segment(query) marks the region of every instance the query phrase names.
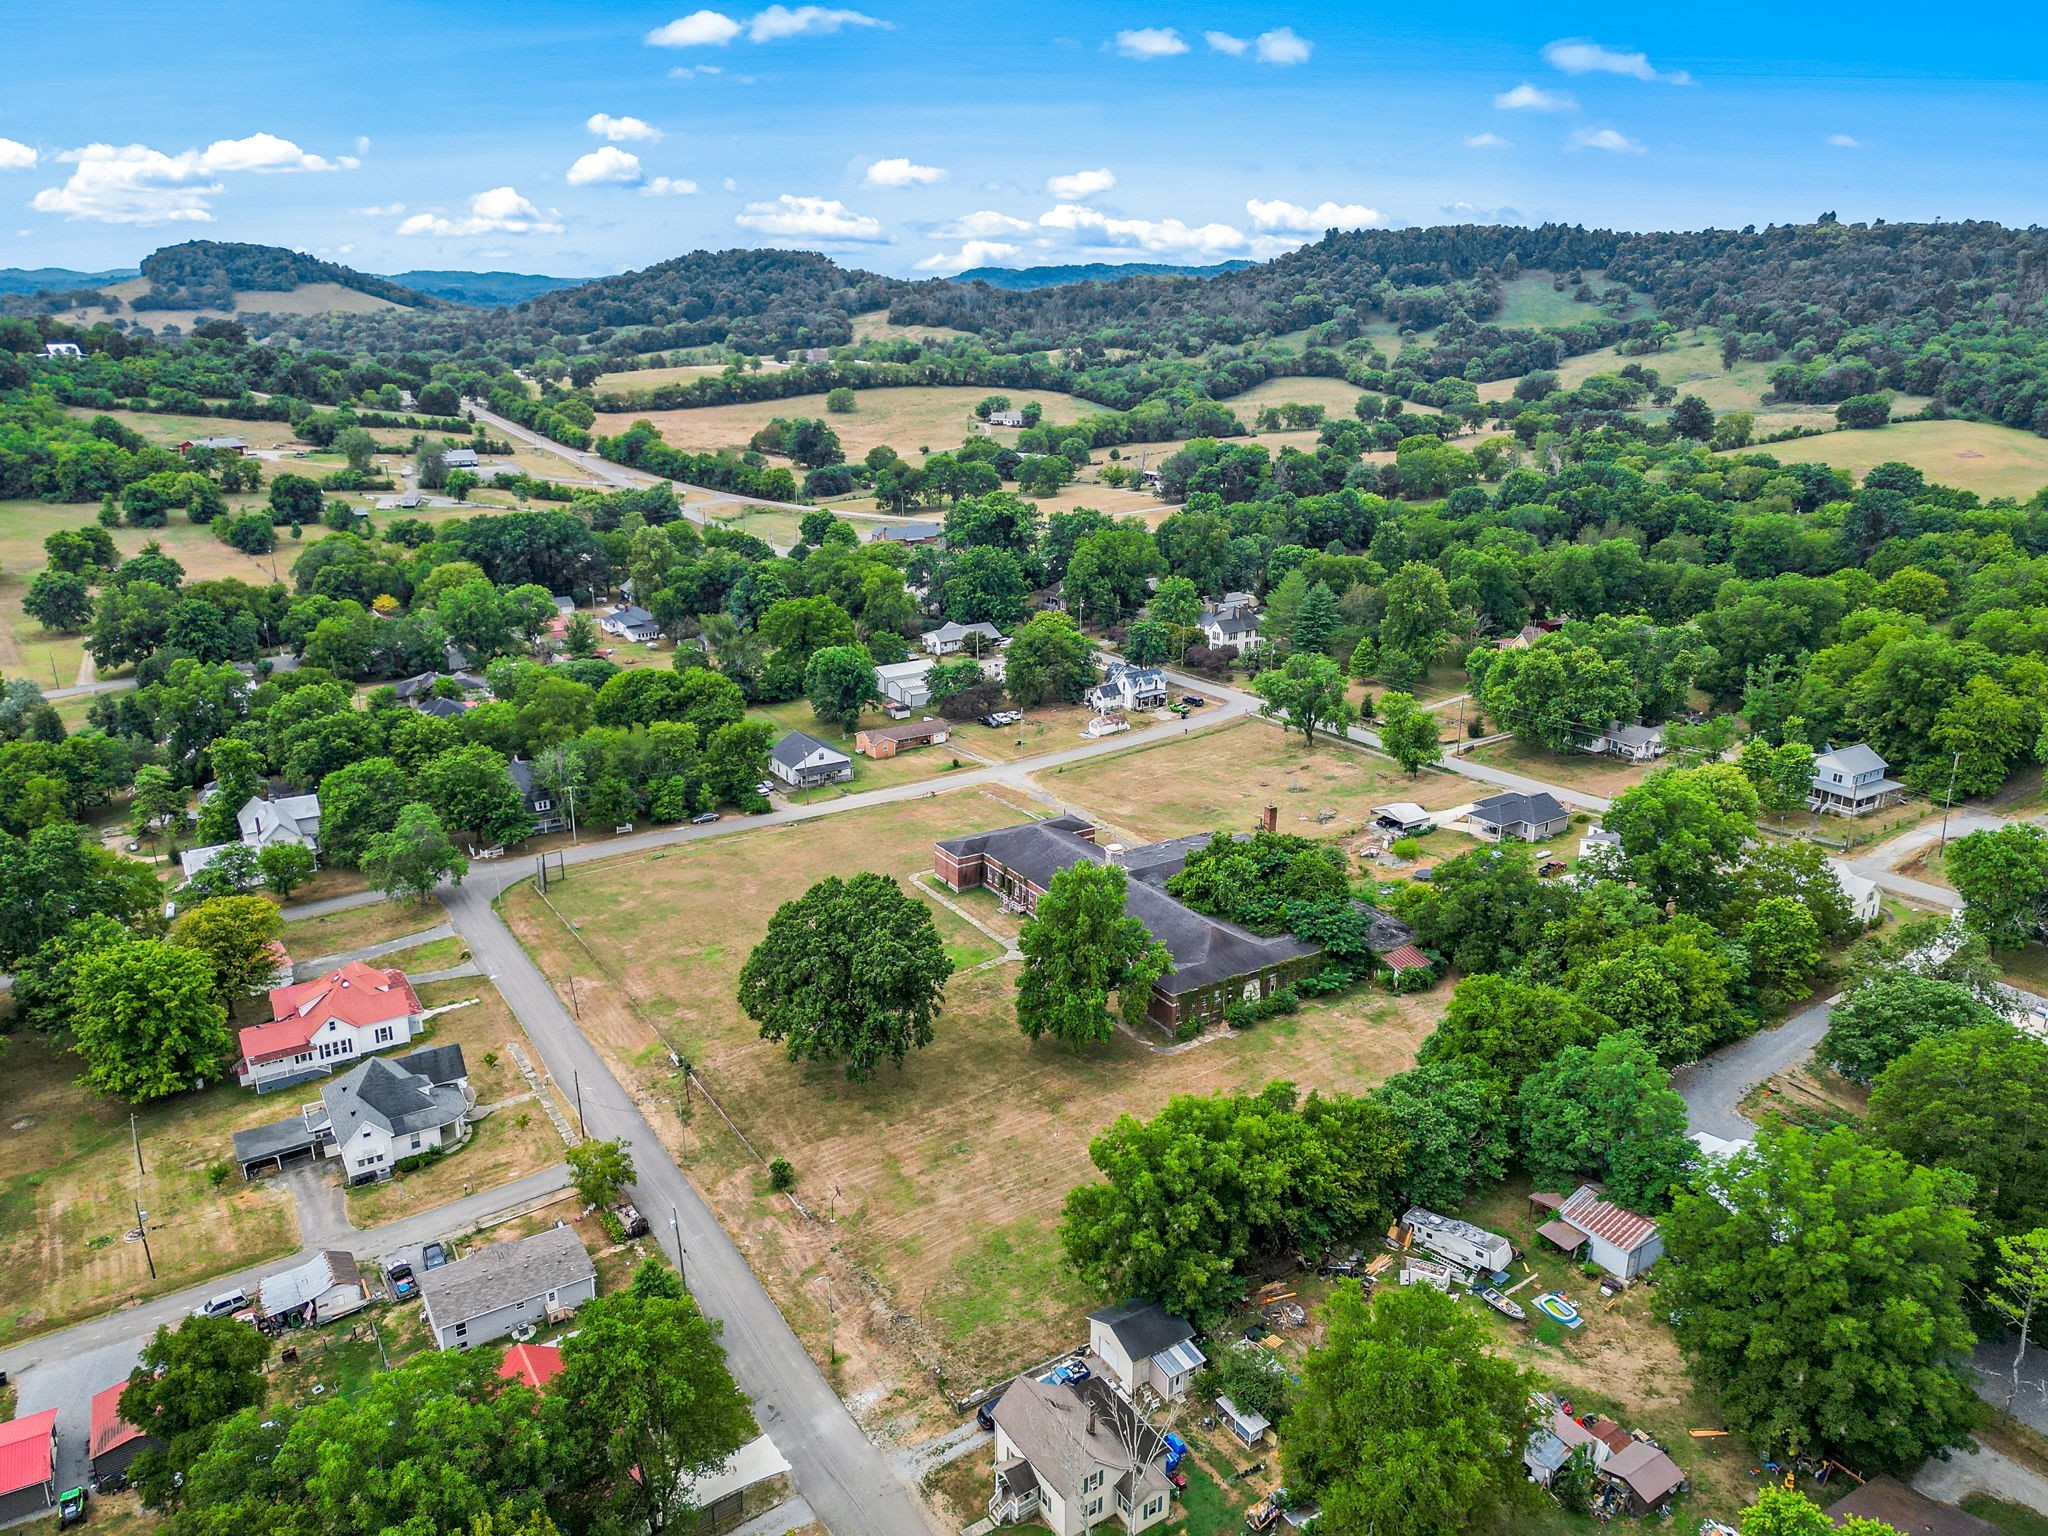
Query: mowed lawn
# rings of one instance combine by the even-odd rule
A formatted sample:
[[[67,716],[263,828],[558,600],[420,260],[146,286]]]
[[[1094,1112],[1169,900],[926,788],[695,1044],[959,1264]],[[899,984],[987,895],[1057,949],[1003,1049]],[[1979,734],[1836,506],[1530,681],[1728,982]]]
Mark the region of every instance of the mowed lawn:
[[[835,1066],[792,1066],[779,1046],[764,1042],[734,1001],[738,974],[776,907],[824,876],[872,869],[905,880],[928,869],[934,839],[1017,823],[1025,813],[988,795],[963,791],[586,867],[552,888],[553,914],[523,884],[504,899],[505,915],[567,998],[566,975],[575,975],[583,1025],[644,1098],[673,1103],[677,1091],[662,1044],[682,1052],[762,1156],[790,1159],[803,1201],[834,1216],[829,1239],[937,1344],[954,1386],[992,1379],[1074,1341],[1090,1299],[1061,1262],[1054,1225],[1067,1189],[1091,1178],[1087,1142],[1121,1114],[1152,1115],[1172,1093],[1253,1089],[1276,1077],[1327,1090],[1361,1089],[1404,1067],[1435,1019],[1436,1000],[1364,993],[1171,1055],[1126,1037],[1082,1053],[1024,1039],[1014,1024],[1014,967],[1000,964],[954,976],[933,1045],[864,1085],[848,1084]],[[684,1161],[813,1346],[818,1256],[767,1193],[759,1165],[719,1149],[730,1140],[700,1105]],[[993,946],[934,903],[942,937],[985,955]]]
[[[848,461],[859,461],[874,446],[888,445],[913,463],[922,447],[937,451],[956,449],[966,438],[983,430],[972,408],[996,390],[964,386],[915,386],[859,390],[853,413],[828,413],[823,392],[764,402],[708,406],[678,410],[599,415],[594,432],[614,435],[642,417],[653,422],[672,446],[698,452],[745,448],[752,435],[775,417],[825,419],[839,436]],[[1071,422],[1101,409],[1068,394],[1051,391],[1007,391],[1014,404],[1037,401],[1049,423]],[[1015,432],[998,432],[1003,441],[1014,441]]]
[[[1862,476],[1878,463],[1897,461],[1914,465],[1932,482],[1972,491],[1984,497],[2010,497],[2024,501],[2048,485],[2048,440],[2000,424],[1954,420],[1897,422],[1880,429],[1830,432],[1823,436],[1767,446],[1766,450],[1785,462],[1821,462]]]
[[[216,1188],[207,1172],[216,1163],[232,1167],[231,1132],[288,1116],[297,1103],[290,1094],[261,1099],[228,1081],[140,1109],[137,1119],[144,1170],[139,1180],[127,1104],[78,1086],[81,1060],[32,1030],[14,1034],[0,1064],[0,1344],[49,1331],[296,1250],[299,1236],[292,1204],[283,1193],[245,1183],[233,1172]],[[141,1243],[128,1241],[140,1196],[157,1273],[152,1280]]]
[[[1411,779],[1396,765],[1362,750],[1321,739],[1313,749],[1306,748],[1301,737],[1262,720],[1247,720],[1204,734],[1170,737],[1155,745],[1032,775],[1034,784],[1061,801],[1092,809],[1127,840],[1151,842],[1208,830],[1252,831],[1267,803],[1278,805],[1280,831],[1318,837],[1349,836],[1371,821],[1372,807],[1395,801],[1414,801],[1434,810],[1474,798],[1468,781],[1427,772]],[[1333,813],[1328,821],[1316,820],[1325,811]]]

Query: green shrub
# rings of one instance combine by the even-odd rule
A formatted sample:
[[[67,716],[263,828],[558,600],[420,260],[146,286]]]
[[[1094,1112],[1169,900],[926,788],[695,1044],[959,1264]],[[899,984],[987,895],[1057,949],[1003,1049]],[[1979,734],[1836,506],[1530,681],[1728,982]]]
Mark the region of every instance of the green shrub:
[[[1421,851],[1419,841],[1416,837],[1408,836],[1396,840],[1391,846],[1390,851],[1395,857],[1405,860],[1411,860],[1417,857]]]
[[[777,1157],[770,1162],[768,1170],[771,1190],[779,1193],[791,1191],[796,1185],[796,1173],[792,1165],[785,1158]]]

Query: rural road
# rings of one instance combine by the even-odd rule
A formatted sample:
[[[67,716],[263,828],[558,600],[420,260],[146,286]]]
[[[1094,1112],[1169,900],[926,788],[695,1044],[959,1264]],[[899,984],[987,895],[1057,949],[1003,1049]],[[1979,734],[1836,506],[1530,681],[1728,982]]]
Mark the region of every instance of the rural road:
[[[928,1528],[916,1501],[819,1371],[747,1263],[618,1080],[493,908],[488,886],[510,882],[472,882],[440,893],[451,919],[530,1036],[544,1065],[558,1083],[580,1082],[582,1114],[590,1136],[630,1141],[637,1174],[633,1197],[660,1239],[669,1221],[680,1231],[688,1286],[704,1311],[724,1324],[724,1342],[735,1377],[754,1403],[757,1419],[793,1466],[792,1484],[830,1530],[853,1536],[923,1536]]]
[[[368,1262],[401,1248],[466,1232],[496,1217],[548,1198],[567,1187],[567,1167],[559,1165],[519,1180],[365,1231],[335,1232],[331,1211],[315,1219],[327,1228],[320,1241],[290,1255],[0,1350],[0,1367],[19,1387],[18,1413],[25,1415],[53,1407],[59,1410],[58,1478],[60,1487],[78,1486],[86,1481],[90,1399],[97,1392],[125,1378],[138,1361],[140,1349],[161,1325],[174,1326],[208,1298],[237,1287],[253,1295],[261,1278],[305,1261],[320,1247],[343,1248]]]
[[[1778,1073],[1806,1062],[1826,1031],[1834,998],[1796,1013],[1774,1028],[1758,1031],[1672,1073],[1672,1085],[1687,1104],[1689,1129],[1729,1140],[1748,1140],[1759,1128],[1736,1108],[1753,1087]]]

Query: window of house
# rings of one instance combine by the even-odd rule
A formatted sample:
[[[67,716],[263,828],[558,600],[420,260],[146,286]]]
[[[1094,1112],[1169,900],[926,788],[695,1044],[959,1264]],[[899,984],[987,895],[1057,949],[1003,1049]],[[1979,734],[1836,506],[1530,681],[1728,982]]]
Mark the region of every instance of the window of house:
[[[458,1339],[466,1337],[467,1329],[467,1324],[466,1322],[455,1325],[454,1334]]]
[[[551,799],[537,799],[534,803],[534,809],[538,812],[542,812],[549,811],[553,805]]]
[[[420,1136],[415,1135],[411,1137],[411,1148],[418,1151],[422,1145],[422,1140]]]
[[[1103,1512],[1104,1501],[1100,1496],[1088,1502],[1083,1511],[1084,1518],[1092,1519],[1099,1516]]]
[[[394,1037],[394,1029],[389,1026],[380,1026],[375,1033],[375,1043],[389,1043]]]
[[[1104,1474],[1099,1470],[1084,1477],[1081,1490],[1085,1493],[1092,1491],[1102,1485]]]
[[[1143,1516],[1148,1519],[1157,1515],[1164,1506],[1164,1496],[1155,1496],[1148,1500],[1143,1509]]]

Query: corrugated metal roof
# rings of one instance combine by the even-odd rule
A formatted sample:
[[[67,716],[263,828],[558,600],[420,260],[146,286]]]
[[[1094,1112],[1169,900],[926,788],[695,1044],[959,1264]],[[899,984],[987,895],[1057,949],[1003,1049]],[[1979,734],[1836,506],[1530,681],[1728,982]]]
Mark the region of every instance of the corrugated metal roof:
[[[1657,1224],[1654,1220],[1602,1199],[1594,1188],[1589,1185],[1580,1187],[1559,1209],[1559,1217],[1573,1228],[1612,1244],[1626,1252],[1633,1252],[1657,1234]]]
[[[53,1408],[0,1425],[0,1494],[8,1494],[51,1481],[53,1474],[53,1435],[58,1413]]]
[[[94,1395],[91,1401],[89,1421],[89,1456],[94,1459],[134,1440],[144,1438],[144,1432],[122,1419],[119,1414],[118,1402],[128,1383],[125,1379]]]

